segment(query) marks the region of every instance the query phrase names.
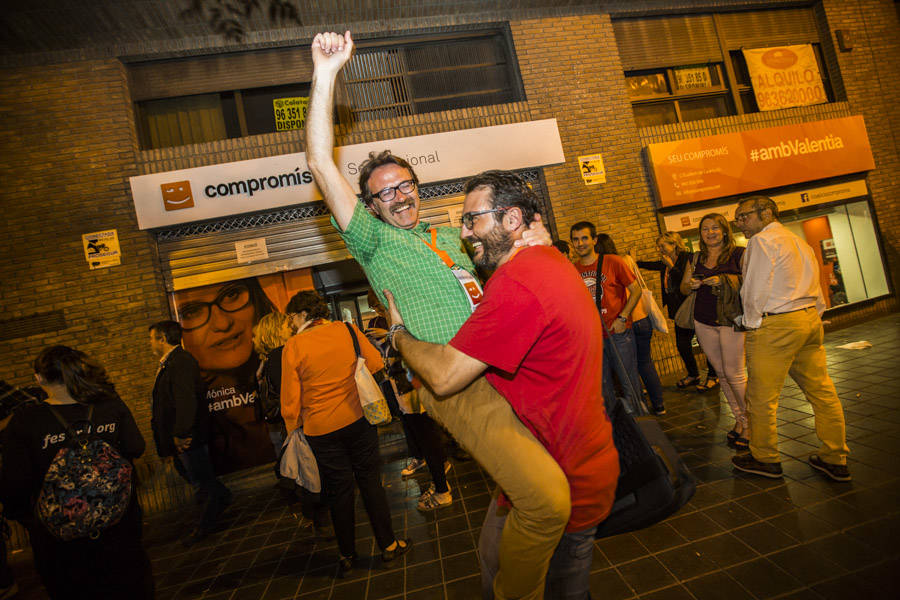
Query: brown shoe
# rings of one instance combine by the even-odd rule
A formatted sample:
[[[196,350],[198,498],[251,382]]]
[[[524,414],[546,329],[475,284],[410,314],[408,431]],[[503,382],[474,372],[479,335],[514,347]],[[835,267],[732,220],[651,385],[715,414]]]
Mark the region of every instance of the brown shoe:
[[[744,454],[738,454],[732,458],[732,463],[735,468],[743,472],[749,473],[775,479],[782,478],[783,474],[782,466],[780,462],[770,463],[764,463],[757,460],[749,452]]]
[[[822,460],[817,454],[813,454],[808,459],[809,465],[820,471],[833,480],[840,482],[850,482],[852,478],[846,465],[841,465],[832,463],[828,463]]]

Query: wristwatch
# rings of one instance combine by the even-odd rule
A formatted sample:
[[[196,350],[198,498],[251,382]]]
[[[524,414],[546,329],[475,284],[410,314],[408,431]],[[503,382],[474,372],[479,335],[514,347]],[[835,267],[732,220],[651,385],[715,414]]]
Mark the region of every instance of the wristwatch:
[[[624,315],[620,315],[616,318],[619,320],[623,323],[627,323],[627,317],[623,316]]]

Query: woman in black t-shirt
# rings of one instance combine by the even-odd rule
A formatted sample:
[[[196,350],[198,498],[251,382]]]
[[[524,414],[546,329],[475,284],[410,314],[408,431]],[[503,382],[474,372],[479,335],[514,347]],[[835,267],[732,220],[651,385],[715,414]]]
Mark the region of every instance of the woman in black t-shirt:
[[[66,444],[67,431],[47,405],[51,406],[70,424],[87,418],[89,407],[93,406],[91,421],[95,438],[102,438],[129,461],[143,454],[145,443],[130,411],[117,394],[103,367],[79,351],[65,346],[52,346],[42,351],[34,361],[35,379],[48,395],[44,403],[24,406],[14,414],[7,428],[0,478],[0,497],[8,516],[19,521],[28,529],[37,570],[50,598],[153,598],[153,586],[150,562],[141,544],[142,530],[142,513],[133,487],[128,508],[120,521],[102,531],[97,539],[85,538],[65,542],[52,535],[35,516],[34,505],[46,473],[54,457]]]

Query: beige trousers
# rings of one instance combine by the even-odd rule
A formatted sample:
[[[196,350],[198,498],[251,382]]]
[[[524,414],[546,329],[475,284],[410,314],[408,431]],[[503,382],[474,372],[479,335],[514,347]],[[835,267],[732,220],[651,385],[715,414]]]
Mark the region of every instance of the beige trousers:
[[[759,329],[746,332],[745,345],[748,376],[746,395],[750,424],[750,450],[754,458],[761,462],[780,462],[777,444],[776,415],[779,398],[786,376],[790,375],[803,391],[814,412],[816,433],[822,445],[818,453],[823,462],[845,465],[849,451],[846,442],[844,413],[834,385],[827,372],[825,350],[823,346],[824,333],[821,321],[815,309],[810,308],[788,313],[764,317]]]
[[[482,376],[465,389],[454,395],[439,399],[423,386],[419,391],[428,414],[440,422],[487,472],[504,492],[513,505],[504,527],[499,550],[499,572],[494,580],[494,595],[497,600],[525,599],[542,600],[549,562],[569,520],[571,505],[568,481],[557,463],[517,417],[509,404]]]

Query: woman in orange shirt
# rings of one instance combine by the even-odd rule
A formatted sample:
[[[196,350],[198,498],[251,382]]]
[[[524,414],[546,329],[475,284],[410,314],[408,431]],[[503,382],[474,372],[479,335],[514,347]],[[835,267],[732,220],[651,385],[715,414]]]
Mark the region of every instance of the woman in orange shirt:
[[[381,483],[381,464],[377,430],[364,419],[354,377],[356,356],[350,333],[345,323],[327,320],[330,312],[326,303],[316,292],[306,291],[295,294],[286,308],[299,330],[285,345],[282,358],[281,411],[288,433],[302,427],[318,464],[326,501],[329,506],[341,556],[338,576],[347,577],[357,556],[355,549],[355,484],[359,490],[384,562],[389,562],[409,550],[409,540],[398,541],[392,528],[387,498]],[[384,368],[380,354],[355,326],[351,326],[369,370],[374,373]]]

